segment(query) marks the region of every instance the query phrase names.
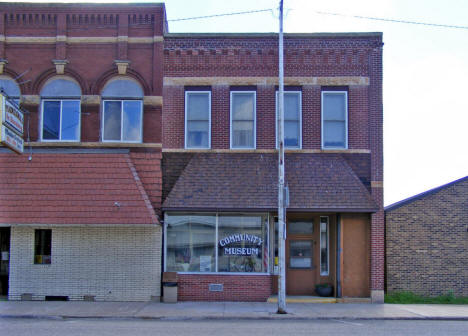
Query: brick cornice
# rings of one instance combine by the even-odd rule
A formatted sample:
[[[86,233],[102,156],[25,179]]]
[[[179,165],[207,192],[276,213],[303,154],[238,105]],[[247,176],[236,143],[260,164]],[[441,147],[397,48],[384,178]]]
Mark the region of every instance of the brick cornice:
[[[163,82],[165,86],[202,85],[278,85],[278,77],[164,77]],[[366,86],[370,85],[369,77],[359,76],[339,76],[335,77],[285,77],[284,80],[285,85],[307,85],[330,86]]]
[[[68,37],[64,35],[52,36],[8,36],[0,35],[0,42],[4,42],[12,44],[16,43],[19,44],[23,43],[42,44],[53,44],[59,42],[65,42],[70,44],[74,44],[105,43],[116,43],[120,42],[125,41],[131,44],[149,44],[157,42],[161,42],[164,40],[163,36],[143,37],[113,36],[103,37],[90,36],[76,37]]]

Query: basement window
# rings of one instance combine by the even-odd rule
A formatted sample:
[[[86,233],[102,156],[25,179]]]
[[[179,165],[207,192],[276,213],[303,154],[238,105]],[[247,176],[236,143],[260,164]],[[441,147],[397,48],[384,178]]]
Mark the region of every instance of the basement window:
[[[34,264],[51,264],[51,246],[52,230],[48,229],[36,229],[35,232],[35,249]]]

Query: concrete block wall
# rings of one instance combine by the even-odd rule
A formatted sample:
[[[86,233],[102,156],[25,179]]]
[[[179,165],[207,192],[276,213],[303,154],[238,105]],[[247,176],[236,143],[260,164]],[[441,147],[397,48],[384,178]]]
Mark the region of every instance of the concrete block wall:
[[[20,300],[22,294],[32,294],[32,300],[44,300],[46,296],[68,296],[70,300],[83,300],[85,296],[95,296],[95,301],[141,301],[158,300],[160,295],[161,253],[161,227],[52,227],[52,264],[34,264],[34,230],[48,227],[26,227],[12,226],[11,231],[9,295],[9,300]]]

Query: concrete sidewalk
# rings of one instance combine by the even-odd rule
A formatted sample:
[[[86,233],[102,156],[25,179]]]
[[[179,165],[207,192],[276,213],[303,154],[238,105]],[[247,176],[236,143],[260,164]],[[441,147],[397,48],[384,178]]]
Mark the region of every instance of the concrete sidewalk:
[[[61,319],[66,318],[105,318],[179,320],[226,319],[300,319],[304,320],[331,319],[367,319],[390,320],[400,319],[409,320],[468,320],[468,305],[407,305],[385,304],[325,304],[293,303],[287,305],[288,314],[282,315],[276,314],[277,305],[272,303],[222,302],[183,302],[172,304],[149,302],[142,303],[136,302],[55,302],[33,301],[0,301],[0,317]]]

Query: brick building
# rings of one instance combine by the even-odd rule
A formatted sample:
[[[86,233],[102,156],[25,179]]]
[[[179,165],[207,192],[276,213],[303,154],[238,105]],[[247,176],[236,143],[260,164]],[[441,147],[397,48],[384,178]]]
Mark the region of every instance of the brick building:
[[[278,62],[277,34],[168,34],[163,5],[0,5],[0,56],[3,68],[0,78],[7,92],[29,111],[30,137],[25,150],[32,146],[32,161],[27,153],[20,156],[4,150],[0,152],[2,183],[0,194],[0,224],[9,236],[10,252],[9,295],[11,299],[67,296],[72,299],[121,300],[148,300],[159,296],[161,271],[179,272],[179,300],[265,301],[276,289],[277,182],[276,113]],[[382,149],[382,37],[380,33],[337,33],[329,34],[285,34],[285,119],[286,179],[290,192],[290,205],[287,211],[287,293],[291,295],[314,295],[314,284],[333,283],[337,297],[371,297],[376,302],[382,302],[384,285],[384,239]]]
[[[276,34],[166,34],[164,39],[163,128],[163,206],[165,227],[164,270],[179,272],[179,300],[263,301],[276,291],[277,221],[277,180],[276,115],[278,60],[278,39]],[[287,295],[314,295],[314,284],[332,283],[338,297],[373,297],[374,301],[382,301],[384,280],[384,230],[382,200],[382,42],[380,33],[356,34],[285,34],[285,111],[286,179],[290,193],[290,204],[287,210],[286,275]]]
[[[385,208],[386,234],[386,286],[388,291],[410,291],[420,295],[429,296],[443,295],[451,292],[456,296],[468,296],[468,266],[467,262],[468,252],[468,176],[393,204]]]
[[[74,300],[148,300],[160,297],[162,227],[159,218],[162,185],[160,165],[161,157],[162,68],[163,38],[166,29],[163,4],[143,5],[19,4],[1,3],[0,11],[0,86],[29,113],[25,117],[25,154],[18,155],[0,147],[0,223],[4,251],[2,263],[9,272],[9,299],[57,299],[63,297]],[[7,294],[7,279],[3,271],[2,294]]]

